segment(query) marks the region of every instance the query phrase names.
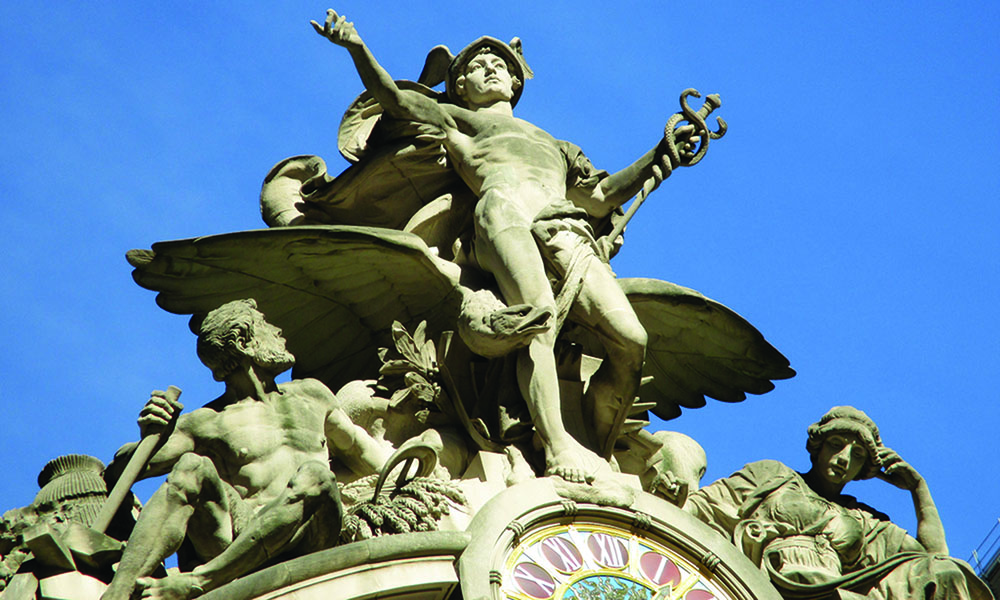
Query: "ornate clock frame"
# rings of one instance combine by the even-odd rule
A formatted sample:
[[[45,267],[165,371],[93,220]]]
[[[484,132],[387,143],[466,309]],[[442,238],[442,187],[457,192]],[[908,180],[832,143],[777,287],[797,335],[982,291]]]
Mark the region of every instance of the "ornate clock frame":
[[[496,496],[479,511],[467,529],[472,539],[458,560],[459,579],[464,600],[556,600],[606,597],[645,598],[660,600],[781,600],[765,574],[718,533],[663,499],[641,492],[612,506],[568,499],[558,493],[551,479],[538,479],[515,486]]]

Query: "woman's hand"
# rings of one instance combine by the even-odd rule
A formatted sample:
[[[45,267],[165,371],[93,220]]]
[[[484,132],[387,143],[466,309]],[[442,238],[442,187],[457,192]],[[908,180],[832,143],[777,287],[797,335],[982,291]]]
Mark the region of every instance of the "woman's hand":
[[[898,453],[891,449],[883,446],[878,451],[878,457],[882,465],[882,470],[877,473],[877,477],[903,490],[913,491],[924,481],[922,476],[908,463],[902,459]]]

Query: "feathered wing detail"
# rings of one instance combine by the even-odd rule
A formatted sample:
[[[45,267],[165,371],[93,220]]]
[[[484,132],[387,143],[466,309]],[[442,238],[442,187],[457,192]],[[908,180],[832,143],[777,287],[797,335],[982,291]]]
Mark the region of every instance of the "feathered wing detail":
[[[428,87],[432,88],[446,81],[448,69],[455,57],[447,46],[443,45],[438,45],[430,50],[425,60],[425,64],[419,77],[418,76],[417,82]]]
[[[433,256],[420,238],[408,233],[373,228],[342,226],[309,226],[248,231],[157,243],[149,250],[132,250],[126,257],[135,268],[132,276],[140,286],[158,292],[157,305],[175,314],[205,313],[231,300],[253,297],[270,322],[282,328],[287,345],[296,358],[295,377],[316,377],[335,390],[350,380],[377,377],[379,365],[376,348],[391,346],[390,331],[394,320],[412,330],[425,319],[429,336],[453,327],[461,306],[457,267]]]
[[[763,394],[775,388],[771,380],[786,379],[796,375],[786,358],[766,340],[758,330],[731,309],[693,290],[661,280],[634,278],[624,278],[619,281],[647,333],[648,339],[643,376],[653,376],[653,380],[640,388],[639,396],[642,403],[654,403],[653,413],[663,419],[671,419],[681,415],[681,408],[700,408],[706,404],[705,396],[727,402],[743,401],[747,394]]]
[[[286,159],[274,166],[265,179],[261,193],[261,207],[264,220],[270,226],[326,224],[363,226],[412,231],[446,258],[451,258],[456,239],[471,232],[470,217],[476,198],[450,165],[443,145],[444,133],[434,126],[390,118],[370,93],[365,92],[356,99],[345,113],[338,131],[338,146],[341,154],[353,164],[337,176],[330,175],[324,161],[316,156],[299,156]],[[416,82],[402,80],[395,83],[408,93],[422,94],[438,102],[446,102],[444,95]]]

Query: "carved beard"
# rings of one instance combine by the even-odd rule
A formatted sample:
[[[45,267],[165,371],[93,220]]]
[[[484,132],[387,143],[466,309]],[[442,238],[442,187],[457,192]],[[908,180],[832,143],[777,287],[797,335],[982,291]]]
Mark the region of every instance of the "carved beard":
[[[295,357],[285,348],[283,343],[258,341],[254,349],[252,356],[253,361],[261,367],[276,375],[282,373],[292,367],[295,361]]]

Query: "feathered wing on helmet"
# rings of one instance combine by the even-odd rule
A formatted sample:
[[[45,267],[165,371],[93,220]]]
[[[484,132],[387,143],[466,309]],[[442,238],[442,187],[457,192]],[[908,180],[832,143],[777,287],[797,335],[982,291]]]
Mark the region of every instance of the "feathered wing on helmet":
[[[862,411],[852,406],[834,406],[819,421],[809,426],[808,431],[807,449],[812,457],[817,453],[824,439],[828,436],[835,433],[847,433],[855,435],[866,447],[869,458],[866,462],[866,468],[858,475],[858,479],[869,479],[875,476],[882,466],[879,457],[879,451],[883,446],[878,428],[872,419]]]
[[[417,82],[432,88],[444,81],[448,98],[454,103],[461,103],[455,88],[455,82],[461,74],[465,64],[483,48],[488,47],[507,62],[512,74],[523,83],[527,79],[533,78],[533,72],[524,60],[523,47],[520,38],[514,37],[508,44],[490,36],[482,36],[463,48],[457,55],[453,55],[448,47],[444,45],[435,46],[428,54],[422,71]],[[517,87],[511,100],[511,106],[516,105],[523,89],[522,85]]]

